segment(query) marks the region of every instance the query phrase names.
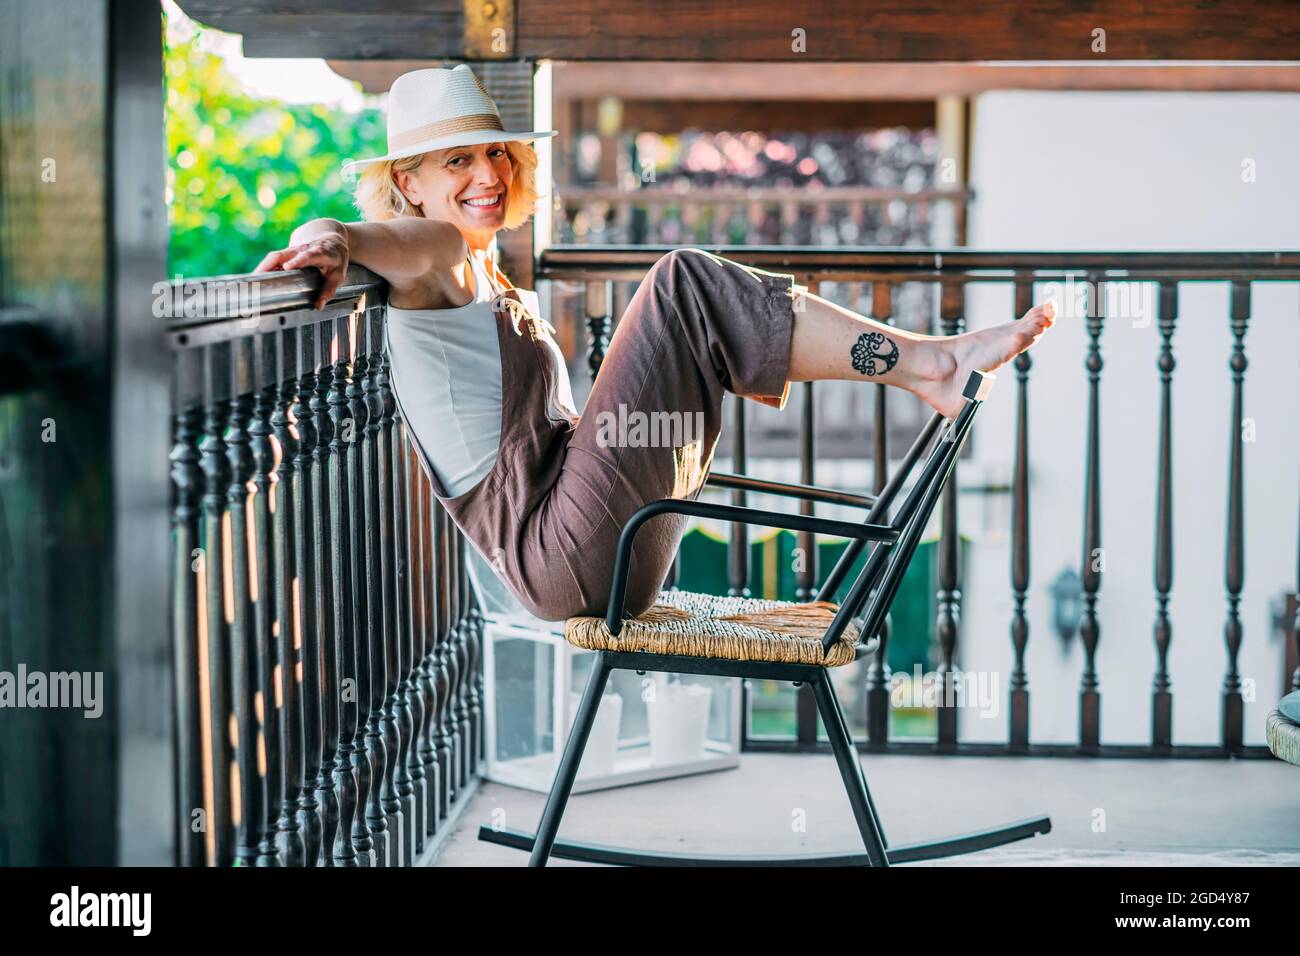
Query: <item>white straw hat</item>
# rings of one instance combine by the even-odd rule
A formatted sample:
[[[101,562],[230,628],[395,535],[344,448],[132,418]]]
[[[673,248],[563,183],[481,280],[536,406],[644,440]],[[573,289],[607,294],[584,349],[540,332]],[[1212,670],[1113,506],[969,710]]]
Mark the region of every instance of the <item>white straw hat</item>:
[[[394,81],[389,93],[387,119],[387,153],[381,156],[351,161],[343,166],[344,173],[369,164],[408,157],[453,146],[508,141],[527,141],[557,135],[555,130],[519,132],[505,130],[496,104],[467,64],[460,64],[452,68],[420,69],[403,74]]]

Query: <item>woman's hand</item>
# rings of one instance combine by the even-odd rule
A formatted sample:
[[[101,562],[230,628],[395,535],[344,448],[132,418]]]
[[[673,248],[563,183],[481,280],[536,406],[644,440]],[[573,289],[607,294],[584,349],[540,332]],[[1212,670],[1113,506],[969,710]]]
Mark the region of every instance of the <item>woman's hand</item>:
[[[407,216],[384,222],[343,223],[332,219],[315,219],[297,228],[291,236],[289,247],[268,254],[255,271],[262,272],[310,267],[318,269],[324,277],[315,305],[316,309],[322,308],[342,282],[351,261],[376,273],[388,283],[390,291],[444,289],[454,284],[453,269],[464,261],[469,253],[465,240],[456,227],[448,222]]]
[[[313,307],[318,310],[323,309],[343,281],[349,264],[349,246],[346,232],[336,232],[330,231],[268,254],[254,271],[260,273],[281,270],[285,271],[310,267],[318,270],[324,278]]]

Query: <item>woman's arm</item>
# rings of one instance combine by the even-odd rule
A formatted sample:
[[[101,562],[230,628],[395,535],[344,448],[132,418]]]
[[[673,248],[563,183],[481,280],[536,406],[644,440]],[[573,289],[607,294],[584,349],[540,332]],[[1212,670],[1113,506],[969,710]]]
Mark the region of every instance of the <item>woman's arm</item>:
[[[394,291],[405,291],[417,288],[464,259],[469,250],[461,233],[449,222],[402,216],[392,221],[345,223],[332,219],[314,219],[294,230],[288,247],[268,254],[254,271],[259,272],[316,267],[325,278],[316,301],[316,308],[323,308],[343,280],[350,260],[380,274]],[[435,284],[441,289],[445,284],[435,279]]]

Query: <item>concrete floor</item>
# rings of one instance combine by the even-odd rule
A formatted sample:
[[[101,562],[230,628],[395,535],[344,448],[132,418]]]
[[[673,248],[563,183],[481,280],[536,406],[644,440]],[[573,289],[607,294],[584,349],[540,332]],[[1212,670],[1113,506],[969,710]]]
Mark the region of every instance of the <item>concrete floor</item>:
[[[1053,832],[1004,847],[940,861],[936,865],[1300,865],[1300,769],[1274,760],[1019,758],[864,755],[861,760],[890,844],[897,845],[961,833],[1041,815],[1051,816]],[[862,845],[832,755],[744,754],[740,768],[572,796],[559,831],[562,839],[686,852],[787,854],[861,850]],[[434,863],[439,866],[521,866],[527,861],[524,852],[478,841],[479,824],[497,822],[504,828],[535,830],[546,795],[483,780]],[[555,860],[552,865],[589,865]]]

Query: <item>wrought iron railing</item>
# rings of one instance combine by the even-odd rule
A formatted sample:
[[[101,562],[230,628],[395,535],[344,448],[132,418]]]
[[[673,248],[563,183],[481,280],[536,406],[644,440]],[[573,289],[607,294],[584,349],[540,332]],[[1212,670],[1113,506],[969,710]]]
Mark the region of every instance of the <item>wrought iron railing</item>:
[[[937,286],[939,327],[946,336],[966,330],[966,290],[975,283],[1009,284],[1014,290],[1014,318],[1029,309],[1035,283],[1079,282],[1092,294],[1086,316],[1087,424],[1084,439],[1084,504],[1081,517],[1081,635],[1084,657],[1078,701],[1078,739],[1066,745],[1030,742],[1030,694],[1027,674],[1030,498],[1029,382],[1034,353],[1024,353],[1013,362],[1016,392],[1015,458],[1011,488],[1011,656],[1006,740],[1001,743],[962,742],[958,736],[957,707],[948,705],[956,672],[962,592],[958,529],[958,482],[947,487],[941,511],[934,630],[943,689],[937,709],[937,736],[932,742],[890,738],[890,677],[887,662],[889,628],[866,669],[863,708],[868,750],[983,754],[1265,756],[1268,748],[1243,744],[1243,696],[1238,660],[1245,632],[1240,612],[1245,567],[1242,396],[1247,361],[1243,342],[1250,321],[1252,282],[1300,282],[1300,252],[1179,252],[1037,253],[915,249],[793,248],[719,245],[701,248],[748,265],[790,273],[816,293],[824,283],[868,284],[871,289],[870,315],[883,322],[894,322],[896,293],[904,283]],[[1157,418],[1159,450],[1155,476],[1154,650],[1149,743],[1141,745],[1103,744],[1100,731],[1101,682],[1096,663],[1102,579],[1093,558],[1101,547],[1101,434],[1099,404],[1105,307],[1099,294],[1109,283],[1154,285],[1160,349],[1157,365],[1161,403]],[[1218,745],[1174,744],[1168,655],[1172,639],[1168,607],[1172,583],[1173,544],[1171,383],[1175,365],[1171,340],[1179,318],[1179,290],[1185,283],[1227,282],[1230,289],[1228,323],[1233,342],[1224,384],[1232,410],[1226,471],[1228,486],[1225,537],[1224,674],[1221,693]],[[542,252],[535,278],[581,284],[584,290],[589,368],[598,370],[612,330],[616,282],[636,282],[669,247],[602,247],[554,246]],[[817,434],[815,383],[802,383],[798,481],[816,484]],[[886,387],[876,386],[871,458],[876,492],[886,480],[890,455]],[[746,749],[783,749],[817,747],[816,709],[801,700],[797,705],[797,735],[791,740],[744,738]],[[730,593],[748,593],[749,543],[744,527],[733,526],[728,540]],[[819,597],[815,536],[800,532],[798,546],[805,558],[796,573],[798,599]],[[734,402],[731,427],[732,471],[744,473],[748,466],[745,402]],[[1300,620],[1290,621],[1288,639],[1300,653]],[[741,505],[748,492],[736,488],[732,500]],[[1289,681],[1300,689],[1299,667]]]
[[[375,277],[356,267],[323,311],[309,307],[318,280],[309,272],[223,277],[162,285],[155,312],[165,318],[174,356],[173,611],[179,861],[187,864],[409,864],[430,851],[479,778],[483,756],[482,624],[465,565],[467,544],[437,502],[394,403],[384,345],[384,287]],[[887,625],[864,676],[865,749],[938,753],[1257,756],[1268,750],[1243,744],[1239,652],[1246,632],[1240,614],[1245,558],[1241,418],[1252,282],[1300,282],[1300,253],[988,253],[961,251],[710,247],[710,251],[765,269],[787,271],[815,291],[828,281],[868,283],[874,317],[892,322],[895,291],[903,282],[937,285],[941,331],[952,335],[964,329],[966,289],[973,283],[1010,284],[1018,315],[1028,307],[1034,283],[1077,277],[1100,289],[1107,282],[1152,282],[1158,291],[1159,379],[1154,645],[1149,744],[1103,744],[1100,737],[1099,578],[1085,558],[1100,546],[1100,351],[1105,315],[1087,317],[1087,402],[1081,584],[1083,648],[1078,740],[1070,744],[1031,743],[1027,669],[1030,516],[1028,397],[1032,352],[1015,360],[1016,422],[1011,531],[1011,681],[1005,742],[961,742],[954,709],[941,703],[935,741],[891,740]],[[1229,282],[1232,347],[1225,384],[1235,426],[1227,460],[1225,658],[1218,745],[1174,744],[1172,735],[1168,608],[1173,553],[1170,389],[1179,288],[1187,282]],[[613,282],[638,281],[667,248],[552,247],[537,262],[537,277],[583,284],[591,371],[598,371],[613,326]],[[935,631],[944,681],[954,680],[962,599],[954,483],[943,500]],[[802,383],[799,482],[817,484],[815,383]],[[885,484],[890,456],[885,387],[876,386],[872,492]],[[748,738],[748,750],[818,747],[815,709],[798,706],[798,734],[790,741]],[[743,593],[749,578],[747,537],[738,526],[728,541],[731,590]],[[800,533],[805,562],[797,574],[799,597],[814,598],[821,584],[813,535]],[[745,402],[733,402],[731,472],[747,471]],[[742,480],[729,487],[738,504],[750,493]],[[1287,638],[1300,648],[1300,618]]]
[[[166,318],[174,356],[173,587],[179,862],[191,865],[410,865],[426,852],[476,780],[482,758],[481,618],[472,599],[460,533],[438,506],[394,404],[383,345],[384,287],[374,276],[356,268],[324,310],[309,307],[318,280],[305,273],[220,277],[161,288],[155,312]]]
[[[796,190],[773,186],[714,186],[681,191],[667,186],[646,186],[634,190],[596,186],[564,186],[558,190],[556,236],[582,245],[619,244],[640,245],[710,243],[729,245],[772,244],[783,245],[932,245],[936,210],[949,217],[954,243],[964,243],[968,207],[974,195],[969,189],[916,189],[859,186],[843,186]]]

